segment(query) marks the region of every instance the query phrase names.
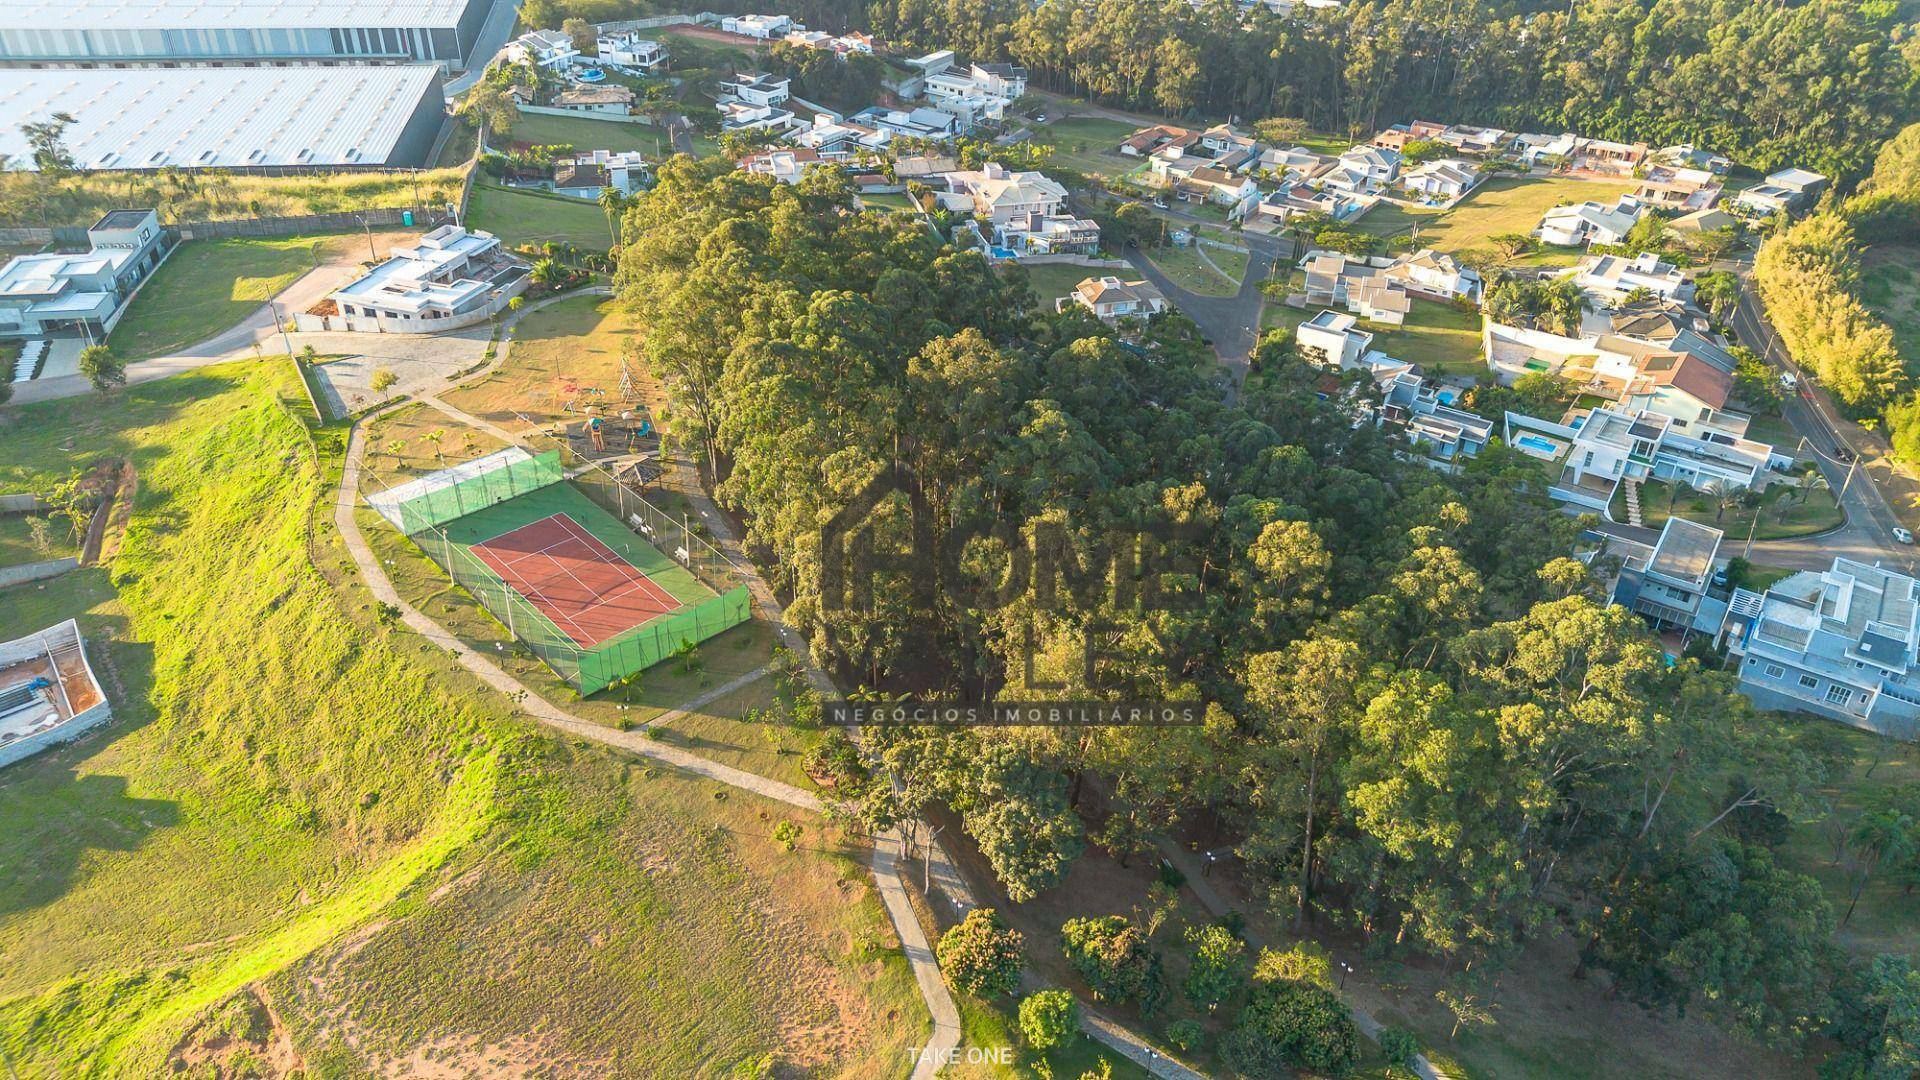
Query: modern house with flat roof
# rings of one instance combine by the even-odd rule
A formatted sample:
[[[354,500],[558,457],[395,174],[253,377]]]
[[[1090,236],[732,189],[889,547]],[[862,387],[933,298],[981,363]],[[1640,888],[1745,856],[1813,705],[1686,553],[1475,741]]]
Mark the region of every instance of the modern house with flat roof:
[[[319,169],[358,170],[424,166],[447,115],[440,69],[432,64],[337,67],[192,67],[130,71],[106,69],[0,70],[0,118],[0,151],[14,168],[33,169],[32,153],[17,122],[65,113],[75,118],[65,135],[66,146],[80,170],[227,169],[259,173],[308,172]]]
[[[161,226],[154,210],[112,210],[88,230],[90,251],[72,254],[42,254],[19,256],[0,267],[0,340],[60,337],[85,337],[103,343],[137,289],[165,259],[177,241],[175,235]]]
[[[1920,585],[1912,576],[1837,556],[1827,571],[1801,571],[1777,582],[1761,593],[1738,588],[1730,601],[1724,632],[1728,652],[1739,661],[1740,690],[1762,708],[1810,713],[1908,740],[1920,733],[1920,672],[1916,671],[1916,643],[1920,641]]]
[[[395,249],[390,257],[295,319],[300,330],[334,330],[376,333],[434,333],[462,328],[492,317],[528,287],[529,266],[506,251],[494,235],[446,224],[426,234],[414,246]]]
[[[1610,601],[1648,618],[1659,629],[1718,634],[1727,606],[1707,595],[1723,534],[1720,530],[1675,516],[1668,519],[1657,540],[1651,546],[1609,537],[1608,550],[1621,558],[1621,568],[1612,585]]]
[[[432,62],[461,68],[475,48],[492,4],[489,0],[96,0],[9,0],[0,6],[0,65],[37,67],[79,65],[158,65],[284,62]]]

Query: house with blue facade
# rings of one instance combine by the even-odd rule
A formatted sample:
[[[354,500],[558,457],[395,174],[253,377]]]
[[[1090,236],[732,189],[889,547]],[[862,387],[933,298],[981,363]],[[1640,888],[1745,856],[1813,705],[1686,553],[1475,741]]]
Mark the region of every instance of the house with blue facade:
[[[1810,713],[1909,740],[1920,733],[1920,671],[1916,671],[1916,643],[1920,638],[1920,585],[1912,576],[1838,556],[1828,570],[1796,573],[1759,592],[1739,588],[1732,595],[1724,630],[1726,648],[1738,663],[1740,689],[1761,708]]]

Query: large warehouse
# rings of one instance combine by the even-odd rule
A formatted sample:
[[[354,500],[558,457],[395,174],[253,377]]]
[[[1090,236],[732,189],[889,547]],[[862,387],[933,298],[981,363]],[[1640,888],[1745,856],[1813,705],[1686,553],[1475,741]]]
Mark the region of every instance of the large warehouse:
[[[12,169],[34,168],[30,149],[17,124],[65,113],[75,118],[63,139],[78,169],[117,170],[232,168],[264,172],[424,166],[445,118],[441,68],[435,64],[346,67],[218,67],[127,70],[101,69],[0,69],[0,115],[14,120],[0,129],[0,151]]]
[[[432,61],[459,67],[472,51],[493,0],[0,0],[0,65],[95,63],[157,63],[237,61]]]

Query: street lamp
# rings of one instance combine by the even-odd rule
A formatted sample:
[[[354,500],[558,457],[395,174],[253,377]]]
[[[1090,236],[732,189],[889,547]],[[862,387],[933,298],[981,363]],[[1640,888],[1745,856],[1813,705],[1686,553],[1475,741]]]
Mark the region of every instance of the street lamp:
[[[1342,972],[1339,985],[1339,989],[1343,991],[1347,976],[1351,974],[1353,969],[1349,963],[1341,960],[1340,965]]]

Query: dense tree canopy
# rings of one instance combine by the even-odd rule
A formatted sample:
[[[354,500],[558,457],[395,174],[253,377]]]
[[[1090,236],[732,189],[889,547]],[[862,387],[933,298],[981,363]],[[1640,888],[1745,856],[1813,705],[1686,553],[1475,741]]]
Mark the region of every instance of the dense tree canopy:
[[[1765,169],[1797,163],[1853,178],[1865,172],[1875,146],[1917,110],[1913,18],[1889,0],[1816,0],[1798,5],[1755,0],[1578,0],[1566,5],[1512,0],[1374,0],[1276,17],[1260,6],[1245,15],[1229,0],[1215,0],[1200,7],[1146,0],[877,0],[871,7],[873,27],[882,38],[1028,64],[1040,86],[1126,106],[1214,116],[1301,117],[1320,127],[1362,134],[1390,122],[1421,118],[1539,130],[1568,128],[1593,137],[1709,146]],[[812,0],[828,16],[848,17],[842,2]]]
[[[1568,558],[1579,525],[1549,504],[1537,463],[1495,445],[1450,476],[1401,461],[1388,434],[1353,423],[1321,378],[1270,337],[1246,383],[1231,394],[1191,324],[1174,314],[1124,337],[1081,316],[1042,314],[1020,275],[943,246],[902,215],[853,212],[845,180],[823,171],[794,186],[678,159],[626,215],[619,287],[644,327],[643,356],[672,390],[671,430],[707,469],[719,498],[746,520],[750,546],[791,599],[787,616],[850,685],[959,697],[1150,699],[1192,702],[1204,722],[1181,727],[870,728],[867,747],[904,788],[948,803],[1016,901],[1056,886],[1088,840],[1131,851],[1147,824],[1207,819],[1227,834],[1271,908],[1302,922],[1340,922],[1385,949],[1497,964],[1540,933],[1577,933],[1583,969],[1605,971],[1648,1006],[1704,1008],[1756,1034],[1791,1039],[1824,1016],[1831,912],[1810,880],[1773,862],[1769,837],[1743,831],[1750,812],[1805,812],[1825,761],[1737,694],[1729,676],[1669,662],[1637,616],[1595,604],[1587,568]],[[1097,920],[1076,922],[1065,944],[1085,978],[1133,1001],[1165,996],[1155,950],[1139,926]],[[1116,535],[1156,541],[1176,558],[1106,563]],[[1214,1000],[1237,968],[1226,940],[1204,943],[1223,978],[1181,988]],[[1043,571],[1029,588],[1001,590],[1014,550]],[[1097,813],[1079,796],[1089,783],[1104,791]],[[846,563],[853,587],[821,572]],[[858,525],[826,528],[845,511]]]

